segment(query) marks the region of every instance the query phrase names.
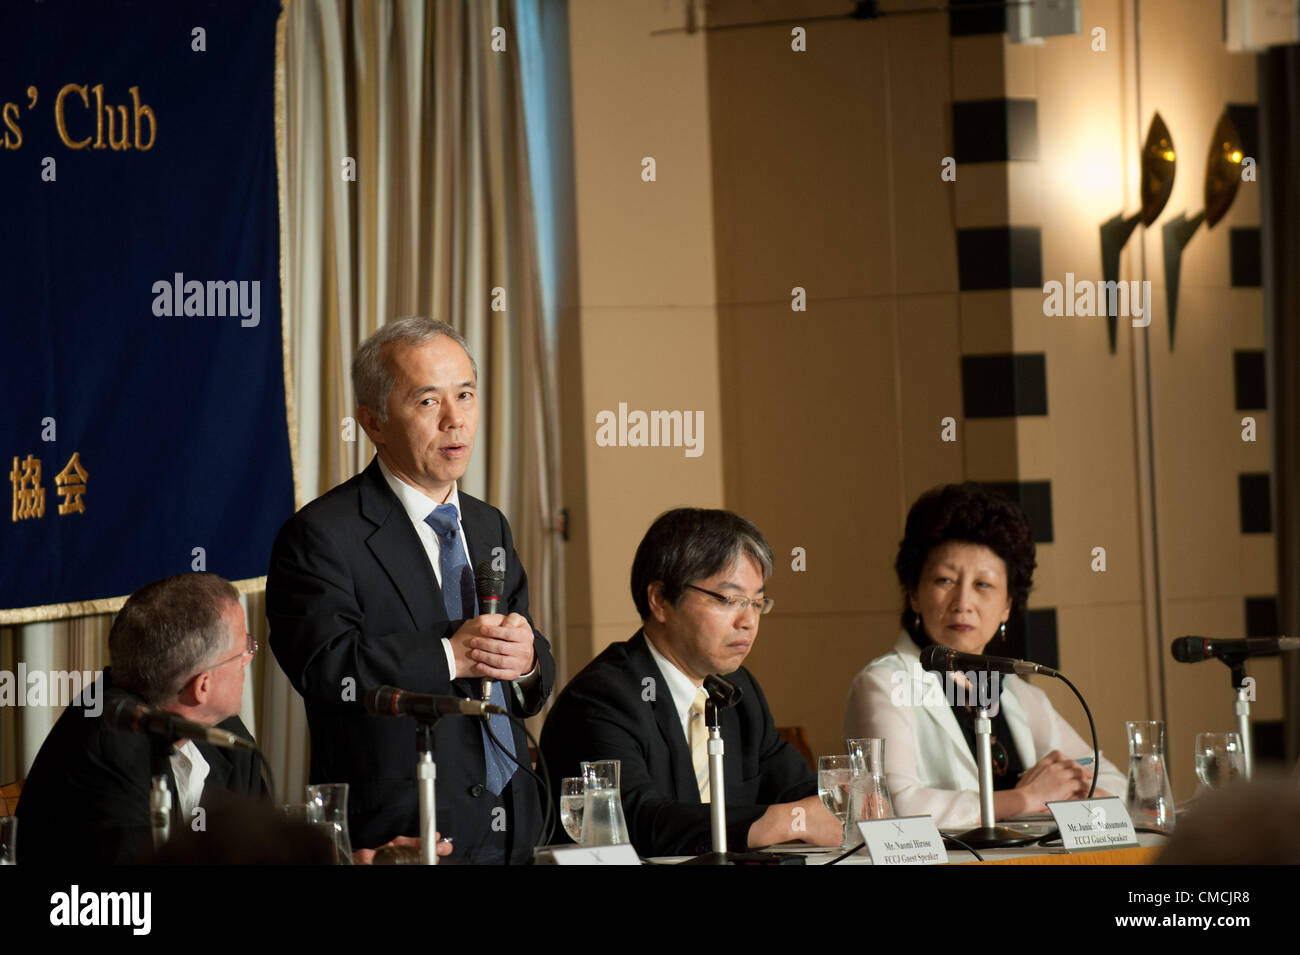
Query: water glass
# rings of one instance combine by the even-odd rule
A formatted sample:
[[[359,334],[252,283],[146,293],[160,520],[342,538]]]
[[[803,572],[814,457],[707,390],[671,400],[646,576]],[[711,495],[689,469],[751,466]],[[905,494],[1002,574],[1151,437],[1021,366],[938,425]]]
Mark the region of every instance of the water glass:
[[[13,816],[2,816],[0,820],[0,865],[16,865],[16,839],[18,820]]]
[[[333,783],[306,786],[308,804],[308,821],[326,826],[331,831],[338,858],[337,863],[341,865],[349,865],[353,864],[347,817],[348,783]]]
[[[1198,733],[1195,742],[1195,764],[1197,776],[1201,783],[1211,790],[1221,789],[1245,776],[1245,755],[1238,733]]]
[[[585,806],[585,785],[583,777],[569,777],[561,779],[560,814],[564,830],[575,843],[582,843],[582,824]]]

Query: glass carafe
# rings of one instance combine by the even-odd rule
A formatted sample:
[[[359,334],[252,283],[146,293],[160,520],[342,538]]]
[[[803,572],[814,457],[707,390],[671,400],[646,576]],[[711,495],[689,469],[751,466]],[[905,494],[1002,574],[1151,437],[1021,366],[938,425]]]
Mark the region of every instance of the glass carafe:
[[[1173,828],[1175,811],[1173,794],[1166,766],[1165,729],[1163,721],[1131,721],[1126,724],[1129,738],[1129,762],[1126,798],[1126,807],[1135,826],[1168,830]]]
[[[619,760],[601,760],[581,763],[582,775],[584,783],[584,803],[581,838],[581,844],[585,846],[617,845],[631,843],[621,802],[620,787],[620,771],[621,765]]]

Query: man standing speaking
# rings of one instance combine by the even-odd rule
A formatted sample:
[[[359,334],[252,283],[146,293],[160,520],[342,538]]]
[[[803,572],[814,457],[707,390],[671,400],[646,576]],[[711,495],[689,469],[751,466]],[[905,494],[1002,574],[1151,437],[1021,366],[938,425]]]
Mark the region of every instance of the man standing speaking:
[[[366,470],[307,505],[284,525],[273,548],[266,593],[271,647],[280,665],[304,699],[311,731],[311,781],[349,783],[350,834],[355,847],[377,846],[397,836],[419,833],[414,719],[368,716],[360,703],[367,689],[387,684],[418,693],[478,698],[481,677],[493,679],[492,701],[523,717],[540,712],[555,678],[548,641],[533,629],[528,613],[528,584],[501,511],[457,489],[471,457],[479,416],[477,368],[463,340],[446,322],[405,317],[388,323],[359,347],[352,369],[358,420],[378,451]],[[492,863],[528,861],[542,821],[541,795],[534,780],[518,767],[529,759],[526,736],[500,715],[488,722],[464,717],[447,717],[437,724],[437,829],[454,843],[453,861]],[[492,561],[505,568],[504,615],[478,613],[473,568]]]

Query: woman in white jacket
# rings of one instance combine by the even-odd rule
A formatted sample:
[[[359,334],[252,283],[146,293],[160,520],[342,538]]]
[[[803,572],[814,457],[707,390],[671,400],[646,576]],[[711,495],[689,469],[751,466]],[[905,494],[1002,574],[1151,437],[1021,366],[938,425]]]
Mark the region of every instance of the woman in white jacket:
[[[960,828],[979,824],[978,782],[974,748],[974,701],[988,705],[993,718],[994,808],[998,820],[1045,810],[1046,801],[1087,797],[1091,774],[1078,760],[1092,755],[1091,748],[1054,710],[1044,693],[1016,676],[993,674],[967,687],[921,669],[920,651],[932,643],[980,655],[1014,613],[1022,613],[1032,582],[1036,551],[1026,517],[1017,505],[979,486],[969,483],[936,488],[922,496],[910,510],[895,566],[904,594],[903,631],[892,652],[874,660],[857,675],[849,691],[845,719],[845,738],[885,738],[886,778],[898,815],[931,814],[939,827]],[[1113,764],[1103,758],[1096,794],[1123,794],[1126,781]]]

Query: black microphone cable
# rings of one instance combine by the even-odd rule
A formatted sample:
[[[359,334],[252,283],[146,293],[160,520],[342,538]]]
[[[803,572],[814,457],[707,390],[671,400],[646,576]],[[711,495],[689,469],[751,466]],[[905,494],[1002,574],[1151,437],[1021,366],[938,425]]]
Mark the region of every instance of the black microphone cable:
[[[482,717],[487,734],[493,744],[521,770],[526,772],[535,779],[540,787],[544,813],[540,839],[534,846],[534,850],[550,843],[553,835],[555,816],[550,793],[549,774],[539,742],[532,736],[523,720],[508,712],[505,714],[511,722],[519,726],[538,754],[538,764],[541,774],[520,762],[515,754],[511,752],[493,732],[487,717]]]

